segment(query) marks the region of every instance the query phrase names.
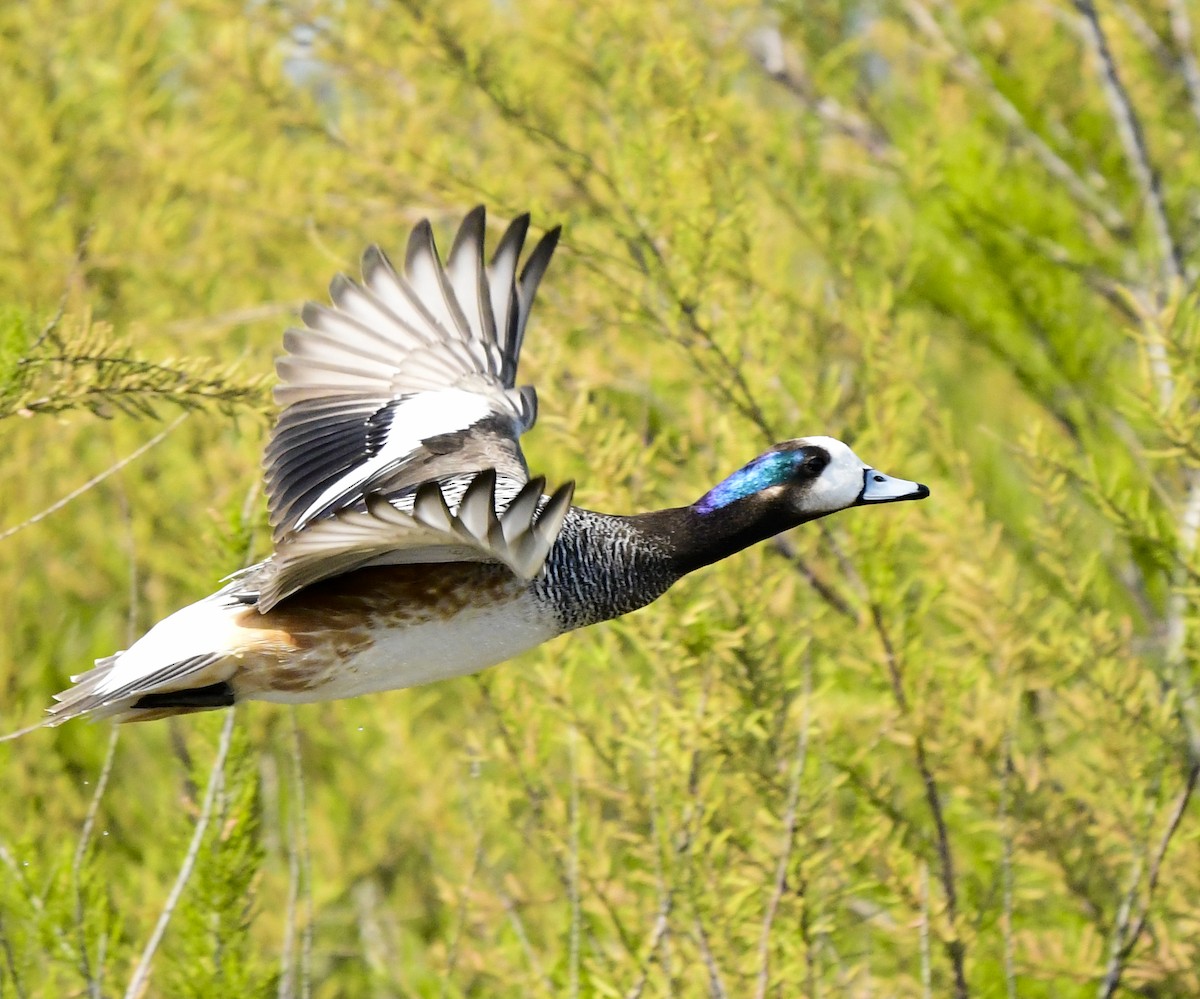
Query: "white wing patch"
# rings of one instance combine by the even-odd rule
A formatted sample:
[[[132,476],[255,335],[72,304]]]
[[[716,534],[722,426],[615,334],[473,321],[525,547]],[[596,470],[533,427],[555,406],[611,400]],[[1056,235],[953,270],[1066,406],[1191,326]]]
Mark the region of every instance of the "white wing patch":
[[[281,380],[274,394],[284,408],[267,447],[265,461],[270,517],[276,543],[343,508],[357,506],[367,492],[409,493],[426,480],[494,468],[504,477],[523,482],[528,474],[518,440],[537,418],[536,395],[532,387],[515,385],[519,352],[532,300],[557,243],[559,231],[553,228],[539,241],[517,272],[529,224],[528,216],[519,216],[507,229],[489,265],[484,260],[485,213],[481,207],[468,214],[459,229],[446,266],[441,263],[428,221],[417,224],[409,239],[401,273],[376,246],[364,253],[361,285],[341,275],[330,284],[330,305],[307,304],[301,313],[305,328],[288,329],[283,339],[287,354],[276,363]],[[423,443],[448,434],[461,434],[454,466]]]
[[[320,580],[372,565],[465,561],[499,562],[521,579],[533,579],[540,572],[570,508],[574,483],[561,486],[542,507],[545,482],[540,476],[526,483],[502,513],[496,513],[496,475],[492,469],[478,474],[465,491],[456,511],[451,511],[438,484],[430,481],[417,490],[411,514],[400,510],[376,493],[366,496],[366,512],[342,510],[327,520],[319,521],[278,545],[270,564],[270,573],[259,589],[257,607],[263,614],[289,595]]]
[[[350,500],[355,500],[370,489],[370,483],[388,470],[396,467],[426,440],[438,436],[467,430],[495,413],[490,400],[485,396],[457,389],[435,392],[423,392],[403,400],[394,408],[391,425],[383,445],[375,454],[329,485],[308,507],[298,514],[293,531],[300,531],[315,517]]]

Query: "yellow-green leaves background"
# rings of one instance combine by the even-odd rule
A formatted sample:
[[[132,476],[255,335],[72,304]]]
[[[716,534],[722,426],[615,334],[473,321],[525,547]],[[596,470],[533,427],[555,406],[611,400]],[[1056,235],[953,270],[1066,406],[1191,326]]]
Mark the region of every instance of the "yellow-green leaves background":
[[[1200,92],[1191,0],[776,2],[265,3],[29,0],[0,7],[0,711],[5,730],[24,726],[74,674],[268,550],[258,467],[281,328],[371,241],[399,256],[410,225],[428,216],[442,239],[480,201],[498,224],[529,209],[536,228],[566,225],[532,322],[521,374],[539,387],[542,418],[525,443],[530,465],[556,482],[576,477],[581,505],[620,513],[689,502],[773,441],[815,432],[841,436],[885,471],[931,483],[928,503],[846,512],[700,572],[644,612],[561,640],[483,675],[347,703],[239,707],[226,756],[217,757],[222,716],[190,717],[120,730],[76,724],[0,745],[0,996],[712,996],[1193,996],[1200,993],[1200,814],[1191,798],[1200,757],[1196,622],[1200,469],[1195,262]]]

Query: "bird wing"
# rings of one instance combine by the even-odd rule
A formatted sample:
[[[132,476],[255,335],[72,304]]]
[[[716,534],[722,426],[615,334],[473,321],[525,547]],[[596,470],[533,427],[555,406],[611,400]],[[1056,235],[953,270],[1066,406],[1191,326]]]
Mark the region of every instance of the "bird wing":
[[[442,546],[429,534],[430,526],[400,528],[367,499],[379,496],[398,514],[413,517],[418,491],[427,484],[436,484],[440,502],[455,504],[484,470],[494,470],[491,518],[524,487],[529,475],[518,439],[537,419],[536,393],[531,386],[516,387],[517,364],[532,301],[561,234],[557,227],[541,238],[517,273],[530,218],[521,215],[507,228],[489,264],[484,262],[485,211],[481,206],[466,215],[443,267],[427,220],[419,223],[410,235],[402,275],[376,246],[364,253],[361,284],[339,275],[330,285],[331,306],[310,303],[302,310],[303,327],[286,331],[275,397],[283,408],[264,455],[269,512],[276,552],[272,572],[289,580],[273,598],[349,569],[368,551],[373,561],[392,551],[395,561],[445,561],[461,555],[463,540],[451,524]],[[474,559],[506,561],[502,554],[475,547]]]
[[[257,607],[263,613],[288,596],[317,581],[368,566],[459,561],[499,562],[521,579],[532,579],[539,573],[571,505],[573,483],[559,487],[547,501],[544,497],[545,479],[538,477],[526,483],[501,512],[497,514],[496,471],[489,469],[475,475],[453,511],[437,482],[426,482],[417,489],[411,511],[400,510],[380,494],[371,493],[365,499],[365,510],[342,510],[285,540],[257,575]]]

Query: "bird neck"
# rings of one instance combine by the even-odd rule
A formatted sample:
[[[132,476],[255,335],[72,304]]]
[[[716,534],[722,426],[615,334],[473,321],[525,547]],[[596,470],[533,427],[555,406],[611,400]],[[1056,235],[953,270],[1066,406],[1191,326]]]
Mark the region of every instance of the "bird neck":
[[[705,505],[703,499],[690,506],[666,509],[625,518],[638,532],[657,543],[667,554],[676,578],[718,561],[808,520],[782,504],[770,502],[757,493],[714,508]]]
[[[655,600],[683,575],[724,558],[807,519],[759,495],[741,498],[713,510],[694,505],[629,516],[603,514],[576,507],[572,508],[533,588],[539,599],[552,609],[563,632],[624,615]]]

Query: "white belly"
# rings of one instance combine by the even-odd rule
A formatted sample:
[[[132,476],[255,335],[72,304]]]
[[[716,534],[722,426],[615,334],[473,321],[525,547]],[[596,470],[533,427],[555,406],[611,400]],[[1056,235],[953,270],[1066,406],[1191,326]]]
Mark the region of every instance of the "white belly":
[[[323,677],[305,689],[285,689],[293,685],[250,684],[254,689],[239,691],[239,697],[287,703],[299,703],[355,697],[364,694],[413,686],[472,673],[504,661],[542,643],[558,634],[558,629],[526,592],[515,600],[464,608],[452,617],[372,627],[366,639],[341,648],[317,647],[298,654],[300,660],[313,659],[318,661],[294,664],[304,672],[319,672]],[[281,664],[283,675],[291,670]]]

